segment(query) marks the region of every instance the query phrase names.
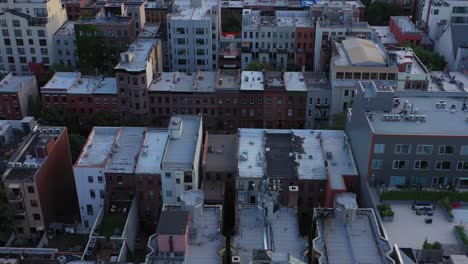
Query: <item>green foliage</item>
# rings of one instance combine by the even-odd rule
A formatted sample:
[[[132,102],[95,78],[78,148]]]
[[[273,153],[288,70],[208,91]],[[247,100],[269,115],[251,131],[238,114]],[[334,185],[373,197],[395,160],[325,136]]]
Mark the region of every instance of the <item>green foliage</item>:
[[[225,15],[222,18],[222,31],[225,32],[241,32],[242,30],[242,18],[241,14],[233,12]]]
[[[267,64],[265,64],[257,62],[254,61],[247,66],[246,70],[249,71],[261,71],[263,70],[268,71],[272,71],[273,69],[273,67],[271,65]]]
[[[76,114],[70,112],[64,108],[60,107],[54,107],[56,106],[43,109],[39,122],[41,125],[54,126],[66,126],[69,133],[74,133],[79,131],[79,125],[78,118]]]
[[[375,26],[388,26],[389,22],[390,16],[397,16],[404,15],[403,9],[397,4],[388,3],[384,2],[376,1],[368,5],[367,12],[367,20],[370,25]]]
[[[425,66],[432,71],[442,71],[445,69],[446,63],[443,57],[441,56],[437,53],[419,46],[417,46],[413,44],[407,44],[404,46],[410,47]]]
[[[89,124],[91,127],[96,126],[115,126],[116,124],[114,119],[114,115],[110,112],[101,110],[94,113],[89,122]]]
[[[441,249],[441,245],[440,242],[436,241],[433,243],[429,243],[426,238],[423,244],[423,249]]]
[[[55,72],[72,72],[75,70],[71,68],[60,63],[56,63],[51,66],[51,70]]]
[[[468,201],[468,192],[444,191],[430,191],[422,190],[404,189],[399,190],[386,191],[381,194],[381,200],[405,200],[412,201],[410,200],[427,201],[439,201],[447,197],[451,201]]]
[[[74,163],[77,159],[78,158],[82,148],[84,145],[86,141],[86,138],[78,134],[69,134],[68,136],[69,138],[70,150],[72,158],[72,162]]]
[[[5,191],[1,186],[0,189],[0,232],[3,233],[7,233],[13,231],[15,225],[15,221],[14,217],[15,213],[13,209],[9,206]]]
[[[386,203],[382,203],[382,204],[377,205],[377,208],[381,217],[389,217],[394,216],[394,213],[392,209],[391,208],[390,204]]]
[[[453,208],[452,207],[451,200],[450,202],[449,196],[447,196],[443,198],[438,202],[441,207],[445,208],[449,215],[452,216],[453,216],[452,211]]]
[[[455,229],[463,243],[463,244],[468,245],[468,237],[465,230],[464,226],[455,226]]]
[[[336,113],[332,115],[332,119],[330,129],[335,130],[343,130],[345,129],[346,119],[346,112],[339,112],[341,113]]]

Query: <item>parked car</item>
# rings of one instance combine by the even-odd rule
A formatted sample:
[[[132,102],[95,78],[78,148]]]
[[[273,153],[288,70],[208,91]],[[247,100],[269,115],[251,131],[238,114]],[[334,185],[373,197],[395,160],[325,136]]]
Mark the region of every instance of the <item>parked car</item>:
[[[412,205],[412,209],[415,210],[433,210],[435,209],[435,205],[429,202],[414,201]]]

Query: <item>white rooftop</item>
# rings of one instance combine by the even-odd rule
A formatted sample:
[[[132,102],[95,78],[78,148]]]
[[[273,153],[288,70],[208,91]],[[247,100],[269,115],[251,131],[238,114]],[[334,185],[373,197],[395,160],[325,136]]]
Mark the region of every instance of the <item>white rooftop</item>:
[[[61,28],[59,28],[55,34],[55,36],[70,36],[74,37],[75,35],[74,28],[75,22],[73,21],[68,21],[64,23]]]
[[[411,63],[411,70],[410,74],[426,74],[427,70],[420,64],[416,56],[412,50],[411,49],[407,49],[405,50],[398,50],[388,52],[391,53],[396,54],[397,58],[397,63],[398,65],[406,63]]]
[[[106,166],[106,162],[111,152],[112,146],[117,135],[119,131],[119,127],[94,127],[88,138],[86,143],[83,147],[80,156],[76,162],[74,166],[93,166],[102,167]]]
[[[53,76],[41,89],[41,93],[57,93],[80,94],[117,94],[117,89],[116,78],[112,77],[81,76],[81,73],[77,72],[56,72]]]
[[[429,74],[431,74],[431,78],[428,91],[456,92],[468,92],[468,75],[460,72],[452,72],[448,73],[440,71],[433,71]]]
[[[212,7],[216,7],[218,4],[218,0],[201,0],[201,7],[191,7],[191,0],[175,0],[172,8],[178,11],[169,14],[167,19],[182,20],[206,20],[210,19],[211,11]]]
[[[263,72],[261,71],[242,71],[241,84],[241,90],[263,91],[264,89],[264,79]]]
[[[307,91],[308,88],[305,82],[303,72],[285,72],[283,78],[285,85],[286,92],[287,91]]]
[[[216,87],[216,82],[217,72],[210,72],[200,71],[195,73],[173,72],[163,72],[156,76],[150,86],[148,91],[181,92],[214,92]]]
[[[112,148],[112,156],[106,169],[106,173],[133,173],[136,165],[137,157],[142,147],[142,143],[143,141],[145,128],[139,127],[121,127],[118,136],[115,143]]]
[[[121,59],[118,65],[114,69],[118,70],[135,71],[142,71],[146,70],[147,63],[150,58],[150,54],[157,42],[157,40],[148,38],[137,38],[134,43],[130,45],[128,50],[120,55],[122,59],[122,55],[132,59],[127,61]]]
[[[48,82],[41,88],[41,92],[46,91],[49,89],[54,89],[65,90],[69,89],[72,85],[74,85],[81,76],[81,72],[56,72]]]
[[[161,173],[161,162],[164,151],[167,141],[168,137],[168,133],[167,129],[147,129],[146,131],[142,149],[139,156],[137,165],[136,166],[135,173],[142,174],[148,173],[149,174],[157,174]]]
[[[398,44],[398,42],[393,34],[390,30],[390,27],[388,26],[372,26],[372,27],[377,34],[377,36],[384,45],[387,44]]]
[[[24,85],[34,80],[36,78],[33,76],[15,76],[11,73],[7,74],[1,81],[0,79],[0,93],[14,93],[18,92],[22,89]],[[35,86],[34,89],[36,89]]]

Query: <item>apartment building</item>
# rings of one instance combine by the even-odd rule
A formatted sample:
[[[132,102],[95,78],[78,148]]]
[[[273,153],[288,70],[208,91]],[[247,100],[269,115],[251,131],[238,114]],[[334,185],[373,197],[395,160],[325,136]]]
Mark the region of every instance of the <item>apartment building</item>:
[[[220,21],[218,1],[212,0],[192,0],[188,1],[182,0],[175,0],[170,13],[167,17],[167,29],[171,66],[171,71],[189,72],[218,70],[218,53],[219,31]]]
[[[244,9],[242,15],[242,68],[246,69],[248,65],[255,62],[272,65],[275,69],[292,70],[296,70],[304,65],[311,69],[311,65],[307,63],[313,60],[312,56],[313,52],[313,45],[315,36],[314,21],[311,17],[309,11],[274,11],[273,14],[267,15],[258,10]]]
[[[166,19],[169,12],[172,8],[171,2],[168,3],[163,1],[147,1],[144,5],[145,15],[146,21],[145,28],[149,24],[158,24],[158,37],[161,42],[162,50],[167,51],[169,50],[168,42],[167,25]],[[163,59],[162,59],[164,71],[169,71],[171,64],[171,58],[169,52],[162,52]]]
[[[0,115],[3,119],[7,119],[11,120],[16,119],[20,120],[29,115],[33,115],[34,107],[38,105],[40,100],[35,76],[16,76],[10,73],[3,77],[0,81]]]
[[[66,12],[68,21],[75,21],[79,19],[82,14],[81,11],[81,7],[85,5],[88,1],[86,0],[67,0],[65,3]]]
[[[25,124],[28,129],[23,131],[25,138],[22,145],[13,156],[2,176],[2,181],[7,194],[8,202],[15,212],[15,229],[17,238],[38,242],[43,234],[47,234],[50,225],[54,223],[61,223],[74,227],[75,222],[78,218],[78,206],[73,173],[67,130],[63,127],[33,126],[34,119]]]
[[[423,32],[415,26],[415,24],[411,21],[411,17],[405,16],[390,16],[389,27],[391,32],[395,37],[398,42],[398,44],[402,45],[411,43],[417,46],[421,46],[423,37]]]
[[[350,37],[338,42],[334,42],[334,50],[331,62],[330,73],[330,79],[332,90],[332,98],[331,113],[341,112],[352,106],[355,94],[355,90],[359,80],[379,80],[385,85],[395,87],[398,71],[396,60],[395,56],[389,56],[386,52],[385,48],[377,41],[362,38]]]
[[[121,115],[124,117],[131,115],[132,116],[141,117],[148,116],[149,112],[149,100],[147,92],[154,79],[155,74],[162,71],[162,65],[161,46],[159,41],[154,39],[138,38],[126,51],[120,54],[120,62],[114,68],[115,75],[117,80],[119,102],[121,109]]]
[[[452,24],[468,24],[468,2],[462,0],[456,1],[447,1],[429,0],[425,0],[420,19],[425,27],[428,33],[429,38],[433,40],[431,41],[437,42],[443,32]]]
[[[442,97],[435,93],[424,93],[410,97],[403,94],[395,98],[396,94],[391,88],[378,85],[374,82],[361,82],[355,101],[355,107],[349,112],[346,128],[359,171],[363,182],[368,181],[372,186],[383,185],[391,188],[402,186],[412,186],[426,188],[443,188],[466,189],[468,181],[465,177],[467,149],[467,138],[466,105],[462,97]]]
[[[119,62],[120,57],[120,53],[125,51],[129,45],[133,43],[137,35],[135,27],[136,21],[133,17],[128,16],[127,10],[123,4],[116,6],[112,5],[106,6],[95,16],[88,17],[84,17],[75,22],[75,32],[77,44],[77,53],[80,71],[89,74],[101,74],[112,75],[114,66]]]
[[[394,50],[388,51],[388,55],[396,59],[396,63],[398,68],[397,79],[397,90],[413,90],[427,91],[429,86],[430,80],[430,73],[424,64],[423,64],[412,50],[411,48],[399,48]]]
[[[56,45],[55,54],[56,52],[57,63],[72,69],[76,69],[77,65],[78,65],[77,60],[77,54],[76,39],[74,27],[74,22],[68,21],[54,34],[53,39]]]
[[[308,130],[296,129],[292,130],[280,129],[239,129],[238,136],[238,150],[239,154],[237,168],[238,174],[236,180],[237,200],[239,204],[256,204],[258,200],[258,194],[262,186],[273,186],[274,190],[278,190],[280,204],[298,208],[301,213],[307,213],[315,206],[331,206],[334,201],[334,195],[346,191],[357,191],[359,186],[358,173],[354,163],[354,159],[348,144],[348,140],[343,131],[319,130]],[[288,199],[293,192],[298,192],[298,197],[296,203],[290,204]]]
[[[433,50],[443,56],[447,64],[448,71],[455,71],[464,72],[468,67],[468,61],[465,59],[468,55],[468,50],[467,39],[465,33],[468,29],[468,24],[452,24],[444,31],[438,40]]]
[[[119,110],[116,78],[89,76],[84,76],[79,72],[56,72],[52,77],[41,89],[43,107],[46,109],[50,107],[59,107],[64,108],[77,115],[83,121],[87,121],[96,113],[100,111],[104,111],[112,113],[117,118],[119,115]]]
[[[45,65],[51,65],[56,62],[55,51],[55,44],[53,40],[53,35],[66,22],[66,13],[59,0],[41,1],[37,0],[19,1],[8,0],[0,3],[0,8],[5,11],[0,15],[0,24],[3,40],[0,44],[1,57],[0,66],[0,70],[13,72],[19,75],[26,75],[29,74],[28,63],[41,63]]]

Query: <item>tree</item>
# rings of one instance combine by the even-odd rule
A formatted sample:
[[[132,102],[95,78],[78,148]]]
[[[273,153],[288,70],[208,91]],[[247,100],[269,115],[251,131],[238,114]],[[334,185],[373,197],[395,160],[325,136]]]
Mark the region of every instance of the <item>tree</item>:
[[[68,111],[68,110],[64,109],[66,108],[53,106],[42,110],[39,120],[40,124],[44,125],[53,126],[67,126],[69,133],[78,132],[79,130],[79,121],[77,115]]]
[[[89,122],[90,126],[114,126],[115,124],[115,119],[113,114],[112,113],[112,112],[102,110],[100,111],[96,111],[91,118]]]
[[[0,189],[0,232],[3,233],[7,233],[13,231],[15,225],[15,221],[14,217],[15,213],[13,209],[9,206],[5,191],[1,186]]]
[[[399,16],[404,15],[403,9],[399,5],[395,4],[378,1],[375,1],[368,5],[367,12],[367,20],[370,25],[375,26],[388,26],[389,22],[390,16]]]
[[[222,31],[225,32],[241,32],[242,30],[242,18],[241,14],[237,13],[230,13],[223,15],[222,22]]]
[[[74,163],[77,159],[80,153],[82,148],[84,145],[86,141],[86,138],[78,134],[71,133],[67,136],[69,137],[70,150],[72,158],[72,162]]]
[[[56,63],[51,66],[51,70],[55,72],[71,72],[75,71],[74,69],[64,65],[65,64],[60,63]]]
[[[445,69],[446,63],[443,57],[437,53],[416,45],[412,44],[406,44],[405,46],[411,48],[416,55],[426,67],[432,71],[442,71]]]
[[[271,65],[267,64],[265,64],[257,62],[254,61],[249,64],[246,69],[248,71],[261,71],[263,70],[268,71],[272,71],[273,69],[273,67]]]
[[[341,113],[336,113],[332,115],[332,120],[330,129],[335,130],[343,130],[345,129],[346,119],[346,112],[339,112]]]

